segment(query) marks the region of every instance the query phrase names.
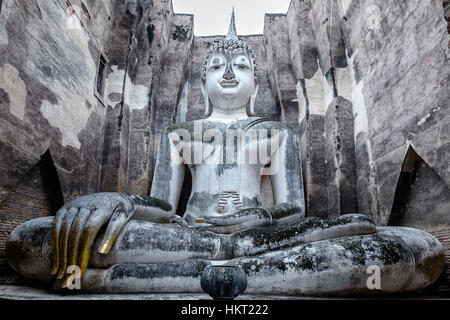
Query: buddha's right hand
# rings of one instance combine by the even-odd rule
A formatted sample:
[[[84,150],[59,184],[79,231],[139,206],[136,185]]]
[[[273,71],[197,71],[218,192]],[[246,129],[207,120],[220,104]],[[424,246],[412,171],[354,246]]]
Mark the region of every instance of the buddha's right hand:
[[[119,193],[98,193],[81,197],[66,203],[60,208],[55,217],[53,224],[52,237],[53,261],[52,274],[57,274],[57,279],[63,279],[66,275],[66,268],[69,266],[78,266],[82,276],[87,269],[89,258],[94,241],[100,229],[109,221],[103,240],[98,250],[98,253],[107,254],[110,250],[118,236],[134,212],[133,196]],[[65,280],[61,286],[65,288]]]

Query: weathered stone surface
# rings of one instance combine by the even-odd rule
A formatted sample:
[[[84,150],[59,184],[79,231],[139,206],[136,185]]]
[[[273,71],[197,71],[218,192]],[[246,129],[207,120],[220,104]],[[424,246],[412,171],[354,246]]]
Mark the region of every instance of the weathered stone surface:
[[[280,118],[285,122],[299,123],[298,117],[299,113],[296,92],[296,80],[291,65],[291,60],[289,54],[289,50],[285,49],[289,47],[289,36],[286,15],[276,14],[272,14],[265,17],[264,41],[266,52],[267,60],[266,64],[272,91],[280,110],[281,116]]]
[[[434,252],[440,252],[440,262],[438,267],[427,274],[426,279],[436,278],[439,271],[443,269],[443,261],[442,248],[435,239],[424,237],[417,242],[410,237],[418,237],[417,230],[410,229],[406,230],[401,229],[388,231],[380,230],[373,236],[352,237],[321,241],[306,245],[296,247],[291,250],[269,253],[259,258],[244,258],[238,262],[250,273],[247,293],[264,291],[265,284],[271,283],[269,292],[284,292],[294,295],[310,295],[333,294],[342,295],[358,293],[362,294],[371,292],[367,287],[367,266],[372,265],[384,265],[383,279],[387,282],[382,282],[380,293],[386,293],[396,291],[401,287],[413,290],[420,286],[419,282],[423,279],[422,270],[413,271],[414,258],[418,258],[422,251],[413,246],[424,240],[424,245],[432,247]],[[279,269],[284,270],[284,274],[293,276],[288,282],[284,281],[283,277],[279,278],[274,271]],[[405,277],[405,273],[417,272],[413,279],[418,279],[417,283]],[[336,291],[332,292],[322,291],[331,284]],[[394,234],[398,237],[395,241],[389,240],[389,234]],[[372,250],[358,250],[359,246],[370,248]],[[343,252],[352,247],[350,256]],[[328,258],[331,242],[333,250],[332,254]],[[417,262],[425,261],[427,257],[422,256]],[[333,270],[339,269],[337,274]],[[346,289],[350,285],[352,290]]]
[[[349,101],[341,97],[337,97],[329,107],[326,114],[325,127],[327,171],[328,201],[328,217],[338,216],[344,214],[359,212],[356,194],[356,174],[354,128],[352,105]]]
[[[292,68],[297,80],[304,79],[311,79],[317,71],[318,65],[318,55],[315,43],[314,30],[313,24],[310,18],[311,12],[311,1],[297,1],[291,1],[287,14],[287,20],[289,31],[289,41],[290,55],[292,63]]]
[[[373,167],[371,167],[370,148],[366,132],[360,132],[355,135],[355,152],[356,174],[356,187],[359,211],[369,215],[375,221],[379,223],[377,195],[377,186],[373,182],[374,176],[372,172]]]
[[[242,237],[249,236],[252,230],[225,237],[209,232],[210,239],[206,238],[207,233],[187,230],[178,225],[155,224],[136,221],[129,223],[115,246],[118,254],[112,255],[117,260],[108,262],[110,269],[89,269],[82,279],[82,290],[89,292],[200,292],[200,275],[207,265],[221,264],[240,265],[248,276],[247,294],[306,295],[349,295],[374,293],[367,285],[367,271],[370,266],[379,266],[382,273],[381,286],[376,293],[383,294],[402,291],[406,292],[420,289],[433,284],[444,269],[444,251],[442,245],[434,237],[420,230],[401,227],[375,228],[366,217],[359,215],[349,215],[327,221],[317,219],[301,220],[293,228],[299,227],[294,237],[301,232],[308,242],[280,250],[269,247],[267,253],[241,257],[245,252],[233,251],[237,258],[226,262],[228,241],[235,239],[235,245],[243,247],[249,244]],[[8,247],[9,261],[12,267],[23,275],[45,281],[50,281],[50,239],[52,218],[43,218],[26,223],[13,232]],[[204,249],[204,241],[215,240],[217,249],[204,253],[206,259],[186,251],[193,259],[169,262],[180,257],[169,253],[180,253],[178,245],[199,246],[196,251]],[[163,240],[164,236],[174,232],[191,239],[180,240],[176,237],[178,244]],[[139,257],[149,259],[147,263],[125,263],[130,259],[136,261]],[[104,264],[100,260],[109,256],[94,259],[91,265]],[[143,250],[153,250],[154,255],[142,254]],[[284,245],[276,239],[270,239],[273,244]],[[358,228],[345,230],[353,223]],[[321,240],[321,235],[326,235],[332,239]],[[309,234],[315,230],[320,232],[315,235]],[[157,249],[159,245],[162,250],[160,255]]]
[[[0,203],[2,212],[7,211],[2,217],[2,224],[9,232],[2,232],[0,242],[4,243],[10,231],[22,221],[41,215],[52,215],[55,211],[49,206],[44,205],[46,197],[52,197],[52,190],[42,188],[30,193],[23,185],[33,175],[38,182],[41,178],[34,170],[41,158],[48,154],[57,172],[54,184],[58,184],[66,201],[79,195],[98,191],[105,111],[94,95],[94,87],[100,53],[108,51],[111,35],[103,30],[111,27],[114,16],[114,1],[84,1],[92,17],[88,17],[81,11],[81,1],[54,1],[13,1],[3,2],[0,17],[0,143],[0,170],[1,174],[0,191],[5,202]],[[35,213],[27,217],[27,213],[34,205]],[[24,216],[14,218],[20,211]],[[5,256],[2,247],[0,256]]]
[[[312,18],[314,29],[315,42],[318,53],[319,62],[322,69],[326,74],[330,69],[346,67],[347,63],[346,59],[345,48],[341,31],[338,7],[338,1],[310,1]]]
[[[21,285],[0,285],[0,298],[7,300],[87,300],[122,300],[126,301],[133,300],[158,300],[162,301],[173,300],[206,300],[211,298],[207,293],[196,293],[192,294],[186,293],[152,293],[112,294],[111,293],[105,294],[70,294],[70,295],[51,292],[46,288]],[[296,297],[290,296],[254,295],[248,295],[244,294],[236,298],[236,300],[323,300],[328,299],[323,297]],[[412,296],[401,297],[405,299],[417,298],[417,294]],[[435,299],[439,297],[429,295],[424,297],[426,298]],[[335,300],[340,298],[331,298]]]
[[[310,114],[309,119],[306,120],[306,129],[304,133],[305,136],[303,142],[305,150],[304,156],[306,157],[304,173],[305,177],[305,195],[307,206],[307,211],[309,216],[316,216],[322,218],[327,217],[328,211],[327,182],[327,175],[325,163],[325,148],[324,125],[324,115]]]
[[[22,2],[12,1],[3,4],[0,19],[3,26],[0,43],[2,77],[7,76],[17,84],[14,94],[8,86],[9,81],[2,81],[2,87],[14,105],[2,110],[2,139],[11,153],[22,152],[21,161],[13,163],[14,157],[4,157],[1,166],[5,169],[5,179],[2,179],[2,188],[11,189],[21,176],[34,165],[47,149],[50,149],[60,175],[64,196],[69,199],[77,194],[96,190],[99,171],[99,157],[98,150],[102,135],[102,124],[104,116],[104,110],[93,95],[99,52],[106,52],[110,34],[98,32],[98,28],[107,28],[110,24],[107,18],[114,5],[110,1],[91,7],[92,13],[98,16],[96,26],[87,24],[80,25],[76,13],[79,8],[75,3],[70,11],[64,1],[52,1]],[[74,173],[69,183],[66,172]],[[17,164],[21,162],[24,166],[18,170]],[[82,159],[86,166],[78,166]],[[22,57],[27,57],[27,61],[23,62]]]
[[[376,4],[371,1],[359,2],[353,1],[345,8],[341,8],[341,20],[344,31],[345,42],[350,56],[355,56],[354,61],[357,70],[355,74],[357,82],[363,81],[363,93],[366,106],[370,134],[368,140],[373,158],[377,167],[377,179],[381,180],[392,174],[398,174],[399,164],[403,161],[402,156],[398,157],[397,166],[385,171],[383,157],[393,157],[389,153],[401,153],[409,143],[416,144],[415,140],[420,141],[433,137],[433,143],[416,148],[419,154],[428,153],[427,149],[431,149],[433,153],[447,144],[445,140],[435,139],[437,137],[430,128],[434,126],[441,127],[448,117],[448,90],[444,89],[448,84],[448,49],[446,45],[448,37],[442,17],[442,1],[415,1],[407,5],[399,1]],[[442,172],[439,166],[435,166],[435,171]],[[378,198],[382,201],[385,196],[380,194]],[[393,17],[401,11],[400,18]],[[382,191],[383,181],[378,183]],[[389,204],[385,210],[391,210]],[[376,8],[383,8],[382,13]],[[446,173],[441,176],[446,179]],[[368,15],[372,18],[367,20]],[[374,24],[369,23],[373,20]]]

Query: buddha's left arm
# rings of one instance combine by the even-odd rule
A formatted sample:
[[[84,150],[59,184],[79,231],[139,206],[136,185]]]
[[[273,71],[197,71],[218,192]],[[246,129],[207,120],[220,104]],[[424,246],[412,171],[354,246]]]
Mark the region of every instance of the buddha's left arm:
[[[137,220],[141,220],[153,222],[164,223],[172,222],[174,218],[180,195],[185,173],[185,165],[174,143],[173,135],[176,134],[174,128],[168,127],[161,136],[161,141],[159,146],[150,196],[133,196],[135,210],[133,218]]]
[[[268,169],[270,176],[275,204],[274,206],[267,208],[272,217],[273,222],[278,224],[287,223],[297,220],[304,217],[305,212],[304,193],[301,162],[299,145],[297,133],[289,127],[284,129],[282,140],[278,149],[272,156],[271,166]]]

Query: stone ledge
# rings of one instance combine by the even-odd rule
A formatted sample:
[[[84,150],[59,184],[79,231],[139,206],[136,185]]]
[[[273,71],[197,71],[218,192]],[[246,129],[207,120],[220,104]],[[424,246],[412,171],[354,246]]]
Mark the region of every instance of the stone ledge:
[[[147,293],[129,294],[80,294],[66,295],[52,293],[50,288],[13,285],[0,285],[0,300],[213,300],[208,294],[194,293],[165,293],[151,294]],[[300,300],[320,300],[324,298],[310,297],[296,297],[243,295],[235,299],[238,300]]]
[[[150,294],[146,293],[136,294],[83,294],[65,295],[52,293],[49,288],[12,285],[0,285],[0,300],[213,300],[207,294],[193,293],[168,293]],[[351,298],[339,297],[304,297],[282,296],[241,295],[234,300],[350,300],[419,300],[450,300],[450,297],[441,297],[428,294],[416,293],[416,294],[370,298],[370,297]]]

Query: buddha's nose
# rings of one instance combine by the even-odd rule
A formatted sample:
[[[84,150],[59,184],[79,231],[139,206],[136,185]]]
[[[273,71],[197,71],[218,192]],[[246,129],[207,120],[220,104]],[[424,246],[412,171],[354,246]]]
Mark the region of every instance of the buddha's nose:
[[[231,80],[235,78],[235,75],[230,65],[228,65],[226,69],[224,75],[223,73],[223,78],[226,80]]]

